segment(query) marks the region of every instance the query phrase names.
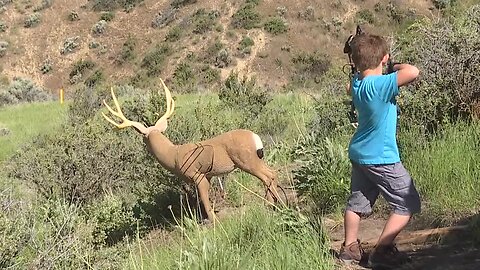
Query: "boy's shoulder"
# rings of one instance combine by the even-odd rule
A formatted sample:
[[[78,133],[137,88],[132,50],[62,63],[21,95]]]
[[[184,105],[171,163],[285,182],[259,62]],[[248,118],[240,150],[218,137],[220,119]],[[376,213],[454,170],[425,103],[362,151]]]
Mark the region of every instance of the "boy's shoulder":
[[[353,88],[359,91],[377,92],[383,99],[388,100],[392,97],[398,95],[397,72],[387,74],[371,75],[366,77],[362,79],[357,75],[355,76],[353,84]]]

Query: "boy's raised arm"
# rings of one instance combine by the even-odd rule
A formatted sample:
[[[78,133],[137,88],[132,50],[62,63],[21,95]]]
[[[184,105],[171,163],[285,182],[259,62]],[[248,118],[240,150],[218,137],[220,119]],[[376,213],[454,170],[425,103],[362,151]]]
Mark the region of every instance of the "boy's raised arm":
[[[393,68],[397,73],[397,83],[399,87],[407,84],[415,80],[419,75],[419,70],[415,66],[408,64],[395,64]]]

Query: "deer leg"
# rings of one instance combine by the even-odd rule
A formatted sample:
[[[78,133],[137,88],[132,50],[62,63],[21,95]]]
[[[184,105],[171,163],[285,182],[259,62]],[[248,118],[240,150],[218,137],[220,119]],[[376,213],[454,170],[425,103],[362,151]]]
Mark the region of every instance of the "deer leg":
[[[212,222],[214,221],[214,214],[209,199],[209,192],[210,184],[207,178],[203,175],[201,177],[200,175],[196,181],[197,188],[199,193],[201,202],[203,205],[209,221]]]
[[[278,186],[276,178],[276,173],[271,169],[262,161],[257,168],[253,169],[249,169],[247,168],[243,169],[250,174],[255,176],[261,180],[266,188],[266,199],[271,203],[275,203],[282,200],[278,192]]]

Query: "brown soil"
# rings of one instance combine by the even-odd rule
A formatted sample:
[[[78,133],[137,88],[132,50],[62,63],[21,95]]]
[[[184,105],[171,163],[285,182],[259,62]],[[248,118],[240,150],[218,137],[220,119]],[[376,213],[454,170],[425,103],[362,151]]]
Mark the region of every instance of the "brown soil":
[[[408,228],[397,237],[410,239],[406,243],[396,244],[399,250],[408,254],[413,262],[396,269],[412,270],[410,269],[429,269],[436,270],[444,269],[459,270],[480,269],[480,248],[474,245],[469,230],[461,230],[449,233],[441,236],[431,237],[424,239],[419,239],[413,236],[416,232]],[[370,247],[366,250],[367,253],[371,251],[371,246],[375,245],[375,239],[381,234],[386,219],[381,217],[372,217],[361,221],[359,235],[362,240],[367,239],[370,241],[362,241],[362,245]],[[342,222],[327,220],[325,224],[329,232],[332,243],[332,253],[337,255],[343,240],[343,226]],[[346,266],[339,263],[337,269],[367,269],[364,264],[352,266]]]

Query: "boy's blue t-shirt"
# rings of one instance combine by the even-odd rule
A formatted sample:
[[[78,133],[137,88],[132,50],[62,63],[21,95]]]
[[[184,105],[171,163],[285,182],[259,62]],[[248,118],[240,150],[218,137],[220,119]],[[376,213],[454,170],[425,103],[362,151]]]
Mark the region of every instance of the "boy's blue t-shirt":
[[[386,75],[378,75],[368,76],[360,80],[357,74],[352,81],[352,93],[353,101],[357,111],[358,117],[358,126],[349,146],[349,158],[353,161],[359,164],[369,165],[388,164],[399,162],[400,158],[396,140],[397,113],[397,109],[395,97],[398,95],[397,72]]]

